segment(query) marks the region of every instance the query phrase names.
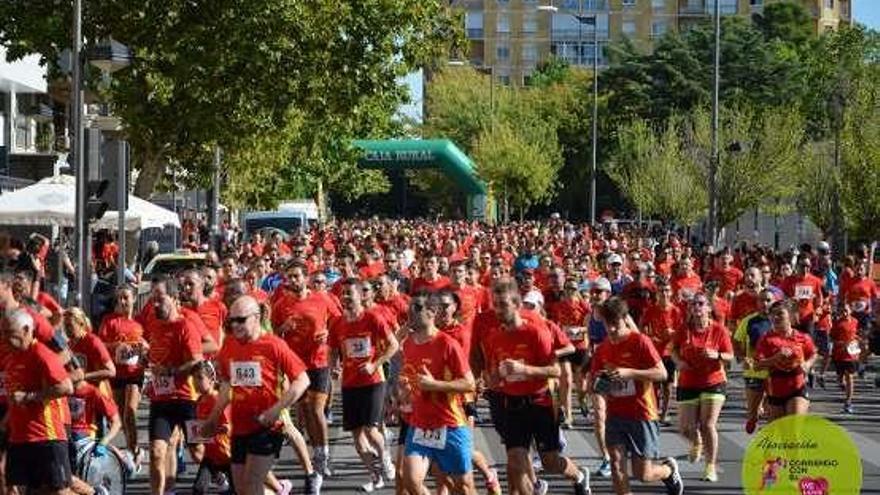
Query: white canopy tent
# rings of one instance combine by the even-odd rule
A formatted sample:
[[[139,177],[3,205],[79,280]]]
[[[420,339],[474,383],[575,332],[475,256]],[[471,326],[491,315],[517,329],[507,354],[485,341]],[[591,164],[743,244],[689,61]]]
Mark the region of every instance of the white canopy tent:
[[[75,227],[75,203],[76,197],[74,176],[60,175],[46,178],[33,185],[8,193],[0,195],[0,225],[21,225]],[[148,228],[181,227],[177,214],[133,195],[129,195],[129,204],[126,213],[125,230],[134,231]],[[107,229],[116,230],[118,225],[118,212],[108,210],[102,218],[93,224],[95,229]]]

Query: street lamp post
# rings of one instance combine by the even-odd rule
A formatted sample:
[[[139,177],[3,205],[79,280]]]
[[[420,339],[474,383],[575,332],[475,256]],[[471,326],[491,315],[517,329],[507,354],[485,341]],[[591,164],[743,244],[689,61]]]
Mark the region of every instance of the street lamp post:
[[[719,108],[721,47],[720,43],[721,33],[720,0],[715,0],[714,7],[714,33],[715,37],[714,44],[714,71],[712,117],[712,141],[708,180],[709,211],[708,220],[708,231],[712,246],[716,243],[719,229],[718,222],[718,192],[717,173],[720,162],[719,141]]]
[[[597,215],[597,171],[598,137],[598,78],[599,56],[598,23],[598,14],[571,14],[582,25],[592,25],[593,29],[592,92],[591,150],[590,187],[590,224],[595,226]],[[537,10],[551,14],[558,12],[558,8],[553,5],[551,0],[550,4],[538,6]],[[579,62],[581,49],[580,45],[581,37],[579,32],[578,60]]]
[[[73,5],[72,75],[71,110],[70,115],[71,121],[73,157],[73,164],[76,186],[75,224],[74,228],[76,240],[76,304],[81,306],[86,296],[90,291],[90,280],[86,280],[86,267],[90,262],[90,248],[87,235],[88,221],[86,214],[87,190],[87,176],[84,165],[84,142],[82,113],[83,109],[82,78],[82,0],[74,0]]]

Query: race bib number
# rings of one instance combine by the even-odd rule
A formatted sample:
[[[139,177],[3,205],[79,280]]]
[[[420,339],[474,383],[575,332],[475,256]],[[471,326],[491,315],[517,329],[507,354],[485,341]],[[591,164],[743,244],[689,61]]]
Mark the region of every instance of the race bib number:
[[[115,363],[124,366],[135,366],[139,363],[140,354],[130,347],[124,346],[118,346],[115,351]]]
[[[585,339],[586,333],[586,328],[574,326],[566,327],[566,332],[571,341],[581,341]]]
[[[445,426],[437,429],[429,429],[415,428],[413,435],[413,444],[436,449],[445,449],[447,436],[447,429]]]
[[[610,388],[609,395],[616,397],[630,397],[635,396],[636,393],[634,380],[626,380],[624,381],[613,381]]]
[[[795,299],[800,300],[811,300],[814,296],[813,287],[808,285],[798,285],[795,289]]]
[[[347,357],[361,359],[370,357],[371,349],[371,342],[370,337],[359,337],[355,338],[350,338],[345,340],[345,349]]]
[[[171,375],[156,375],[153,380],[153,386],[155,394],[159,396],[170,395],[175,392],[175,378]]]
[[[867,313],[868,309],[868,301],[864,300],[857,300],[852,303],[852,308],[853,312],[858,313]]]
[[[244,362],[232,362],[230,371],[231,377],[231,385],[243,387],[258,387],[262,386],[261,364],[257,361],[248,361]]]
[[[859,342],[855,340],[848,342],[846,349],[849,355],[855,357],[859,356],[861,352],[861,348]]]
[[[202,436],[202,429],[205,421],[199,420],[187,420],[185,424],[187,436],[187,442],[190,444],[202,444],[213,443],[213,438]]]

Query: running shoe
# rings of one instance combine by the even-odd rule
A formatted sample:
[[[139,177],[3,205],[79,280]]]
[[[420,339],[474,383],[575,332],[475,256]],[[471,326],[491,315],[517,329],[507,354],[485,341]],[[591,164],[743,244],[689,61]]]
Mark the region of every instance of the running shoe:
[[[581,469],[580,471],[583,477],[580,481],[574,483],[574,491],[575,495],[592,495],[592,491],[590,485],[590,475],[589,471],[585,469]]]
[[[701,479],[703,481],[717,483],[719,479],[718,477],[717,470],[715,466],[710,464],[707,464],[704,471],[703,475]]]
[[[703,447],[702,443],[693,443],[690,449],[689,454],[689,461],[692,463],[697,463],[702,459],[702,455]]]
[[[600,465],[596,471],[596,475],[602,478],[610,478],[612,473],[610,461],[609,459],[603,459]]]
[[[361,491],[365,493],[372,493],[385,487],[384,481],[381,475],[377,473],[372,477],[371,481],[361,486]]]
[[[748,419],[745,425],[745,430],[749,435],[753,434],[756,429],[757,423],[758,422],[756,418],[752,418]]]
[[[489,495],[502,495],[502,487],[499,480],[497,470],[493,469],[490,469],[489,474],[486,480],[486,490]]]
[[[667,495],[683,495],[684,491],[684,487],[683,480],[680,473],[677,461],[672,457],[667,457],[661,462],[670,468],[671,472],[670,476],[662,480],[667,490]]]
[[[534,484],[533,489],[533,493],[536,495],[547,495],[549,489],[549,485],[546,481],[541,479],[537,479]]]
[[[843,413],[851,415],[855,413],[853,405],[850,403],[845,403],[844,407],[843,408]]]
[[[316,471],[304,476],[304,495],[320,495],[320,491],[323,483],[322,475]],[[279,492],[279,495],[290,495],[292,488],[292,484],[288,481],[287,491]]]
[[[382,460],[381,477],[388,481],[394,481],[396,474],[396,468],[393,461],[387,451],[386,452]]]

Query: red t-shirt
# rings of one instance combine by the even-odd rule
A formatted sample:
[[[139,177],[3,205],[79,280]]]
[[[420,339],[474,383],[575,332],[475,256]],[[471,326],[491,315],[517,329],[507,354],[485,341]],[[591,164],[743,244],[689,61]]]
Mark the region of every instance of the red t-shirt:
[[[684,313],[678,305],[670,304],[666,309],[655,303],[648,306],[643,314],[639,325],[643,333],[649,337],[656,350],[661,357],[671,357],[672,342],[676,332],[683,324],[684,320]]]
[[[726,298],[716,297],[712,302],[712,311],[714,319],[723,325],[726,325],[732,307]]]
[[[498,374],[500,363],[507,359],[515,360],[531,366],[547,366],[555,362],[554,335],[544,322],[534,317],[524,317],[521,325],[514,329],[506,329],[498,322],[487,329],[480,344],[485,358],[486,369],[491,373]],[[549,381],[545,378],[529,378],[522,376],[508,376],[499,380],[496,389],[504,394],[514,396],[533,396],[539,404],[544,400],[549,406],[549,397],[546,393]]]
[[[15,444],[50,441],[66,441],[68,438],[65,426],[69,413],[66,397],[38,402],[29,402],[19,405],[10,401],[7,414],[8,420],[9,442]],[[68,378],[68,374],[58,356],[45,345],[36,341],[26,350],[13,352],[8,359],[5,370],[6,388],[9,395],[19,391],[26,392],[41,392],[47,387],[56,385]]]
[[[331,347],[339,350],[342,364],[342,388],[367,386],[383,382],[384,374],[380,366],[372,375],[363,374],[360,369],[361,364],[369,361],[373,361],[381,354],[381,350],[386,344],[392,333],[391,325],[379,318],[375,313],[365,312],[354,321],[350,321],[344,316],[336,318],[331,322],[329,343]]]
[[[627,368],[643,370],[655,367],[662,360],[649,338],[643,334],[636,332],[631,332],[616,343],[609,337],[597,346],[591,364],[591,373],[595,378],[607,367],[618,368]],[[605,396],[608,416],[637,421],[658,420],[656,400],[652,382],[637,380],[627,380],[613,383],[610,392]]]
[[[130,378],[142,376],[144,372],[144,365],[141,358],[138,346],[145,343],[143,326],[136,321],[118,313],[112,313],[105,317],[97,334],[106,345],[108,350],[113,357],[116,368],[116,378]]]
[[[140,323],[144,330],[144,338],[148,340],[151,332],[155,325],[159,324],[159,321],[156,316],[154,304],[152,298],[148,298],[140,312],[135,316],[135,320]]]
[[[710,275],[709,279],[714,280],[719,282],[720,294],[724,296],[731,292],[735,292],[739,286],[744,276],[742,271],[738,268],[732,266],[727,269],[719,269],[715,271]]]
[[[3,338],[0,341],[0,405],[6,405],[8,400],[5,369],[10,358],[15,351],[9,344],[7,339]],[[5,334],[6,329],[5,328],[7,320],[4,318],[0,318],[0,335]]]
[[[793,394],[805,386],[805,374],[800,364],[811,358],[816,351],[812,339],[808,336],[795,330],[790,337],[773,330],[761,337],[757,343],[755,356],[757,360],[763,360],[774,356],[784,348],[790,349],[792,353],[790,358],[769,370],[768,393],[770,397],[784,398]]]
[[[853,279],[848,286],[844,294],[845,301],[850,304],[852,311],[856,313],[866,313],[870,311],[871,307],[871,302],[880,298],[880,293],[875,282],[868,278],[863,278],[859,279]]]
[[[695,274],[689,276],[673,277],[671,281],[671,286],[677,299],[681,301],[690,301],[696,293],[702,291],[703,287],[703,283],[699,275]]]
[[[158,321],[150,337],[150,348],[148,354],[148,359],[151,366],[178,367],[190,361],[202,359],[202,333],[195,325],[191,319],[181,317],[174,321]],[[159,402],[176,400],[195,401],[197,396],[191,375],[187,374],[177,374],[173,376],[166,375],[154,376],[150,396],[152,402]]]
[[[481,303],[481,289],[476,286],[465,285],[453,290],[459,299],[460,303],[458,310],[462,322],[468,325],[472,325],[478,313],[482,310]]]
[[[274,405],[282,395],[283,376],[292,381],[306,370],[306,366],[286,344],[283,340],[274,335],[264,334],[251,342],[243,343],[234,337],[226,340],[217,357],[218,373],[222,380],[230,383],[232,387],[231,414],[232,436],[243,436],[260,431],[264,427],[255,419],[261,414]],[[280,424],[275,427],[280,428]]]
[[[397,294],[390,299],[379,301],[376,303],[388,309],[394,317],[398,325],[404,325],[408,318],[408,311],[410,298],[405,294]]]
[[[285,290],[272,306],[271,318],[274,329],[284,340],[287,344],[305,363],[309,370],[327,367],[329,350],[327,343],[329,321],[334,317],[339,315],[335,307],[329,302],[327,298],[315,293],[310,293],[304,298]],[[285,325],[288,329],[282,334],[282,329]]]
[[[588,333],[586,327],[587,318],[590,314],[591,308],[587,300],[570,298],[571,299],[561,299],[547,304],[546,309],[548,319],[560,326],[576,349],[581,350],[586,350]]]
[[[426,367],[434,378],[447,381],[463,378],[469,371],[468,359],[459,343],[450,335],[440,332],[427,342],[420,344],[412,337],[407,338],[403,346],[403,367],[401,371],[401,378],[409,387],[412,412],[408,420],[409,424],[417,428],[434,429],[444,426],[458,427],[467,425],[467,419],[462,405],[461,394],[419,391],[418,377],[422,372],[422,368]]]
[[[431,292],[436,292],[450,287],[451,283],[448,277],[443,276],[439,276],[436,280],[430,281],[420,277],[413,281],[410,290],[410,294],[417,294],[422,291]]]
[[[441,332],[448,335],[458,342],[462,349],[466,358],[469,358],[471,349],[472,339],[472,326],[461,324],[456,324],[446,327],[440,328]]]
[[[730,318],[734,325],[747,316],[758,311],[758,296],[748,291],[743,291],[736,295],[732,300],[730,312]]]
[[[195,308],[195,312],[198,314],[214,341],[218,346],[222,344],[222,337],[225,320],[228,314],[228,310],[222,301],[213,299],[206,299],[202,304]]]
[[[50,295],[42,291],[37,294],[36,301],[38,303],[44,307],[48,310],[54,315],[59,315],[62,313],[63,309],[57,301]]]
[[[206,459],[210,460],[215,466],[227,466],[231,464],[231,439],[230,435],[231,429],[231,406],[228,404],[219,417],[217,422],[215,435],[210,439],[211,441],[205,443],[205,449],[204,454]],[[215,392],[200,396],[196,405],[196,418],[201,422],[206,420],[212,411],[217,401],[218,394]]]
[[[92,333],[86,333],[83,337],[75,341],[71,340],[69,345],[71,353],[76,356],[84,371],[88,373],[101,370],[108,367],[108,363],[112,363],[113,359],[102,340]],[[91,383],[97,386],[105,393],[111,393],[107,379]]]
[[[861,351],[858,338],[858,320],[852,317],[835,322],[831,330],[830,336],[833,343],[832,354],[833,361],[848,362],[853,362],[858,361]]]
[[[214,339],[213,333],[207,326],[198,312],[188,307],[183,306],[179,308],[179,315],[196,329],[200,337],[200,341],[204,340],[207,337]],[[218,346],[222,343],[217,340],[213,340]]]
[[[79,436],[95,439],[98,429],[98,421],[102,418],[109,419],[119,414],[118,408],[113,398],[101,392],[98,388],[87,382],[83,381],[76,386],[73,396],[68,398],[68,403],[70,410],[72,431]]]
[[[803,277],[797,276],[790,277],[786,282],[783,289],[788,297],[795,299],[798,303],[798,321],[802,323],[810,321],[813,317],[817,307],[821,307],[823,300],[822,291],[823,281],[811,274],[807,274]]]
[[[687,369],[680,369],[678,386],[683,389],[703,389],[726,383],[726,376],[724,363],[717,359],[709,359],[704,354],[704,350],[715,350],[721,353],[732,353],[732,343],[727,329],[719,323],[711,322],[708,328],[703,331],[698,331],[685,326],[678,331],[673,340],[673,346],[678,350],[679,358],[688,365]]]

